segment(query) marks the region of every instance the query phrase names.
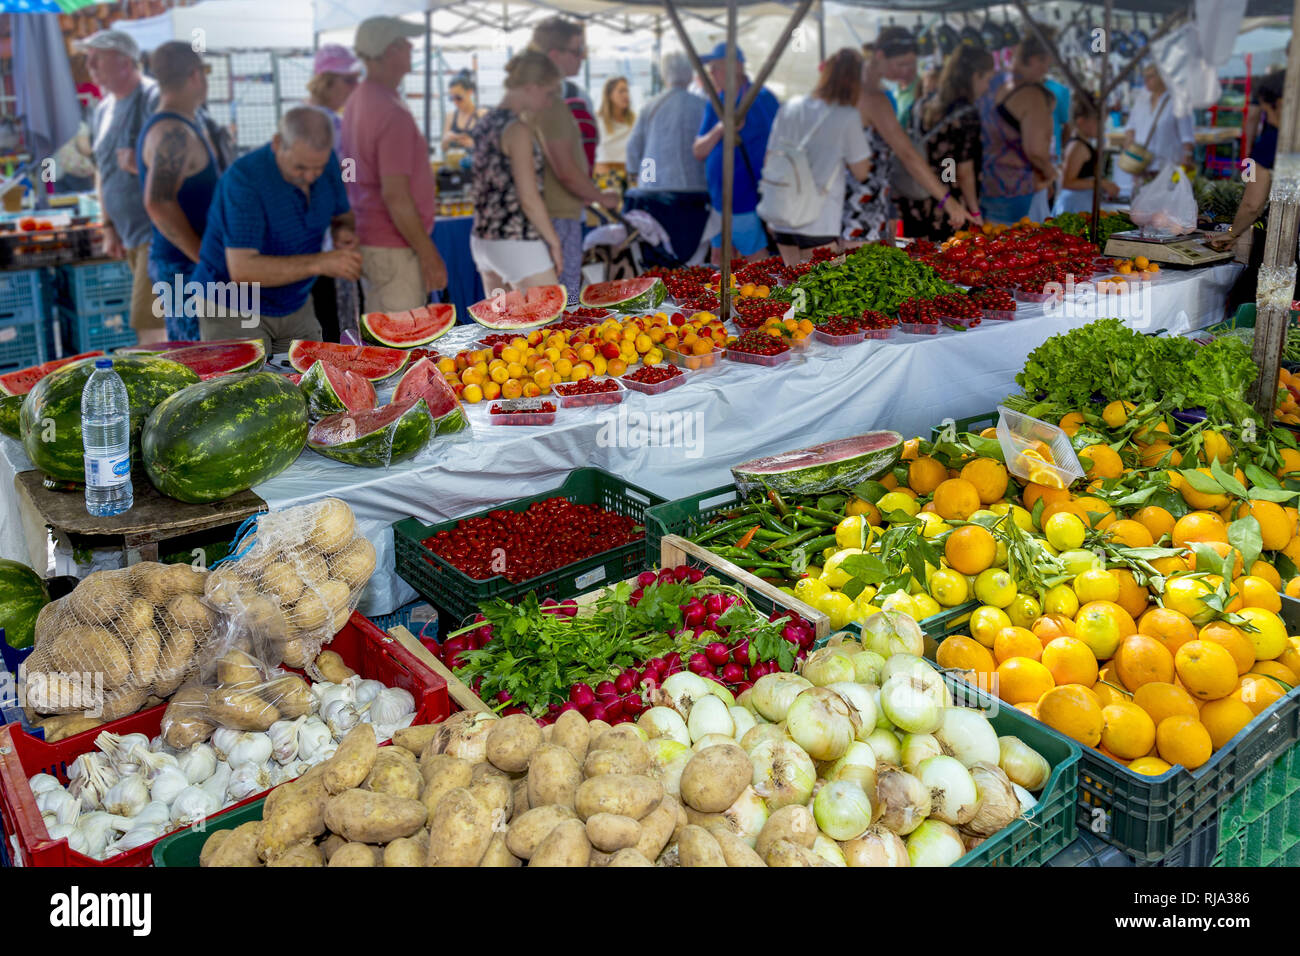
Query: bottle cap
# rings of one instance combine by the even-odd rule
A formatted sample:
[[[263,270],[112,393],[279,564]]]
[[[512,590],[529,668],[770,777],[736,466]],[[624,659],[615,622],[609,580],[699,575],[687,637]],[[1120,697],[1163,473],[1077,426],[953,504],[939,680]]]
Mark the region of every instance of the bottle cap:
[[[95,364],[95,369],[112,369],[112,360],[109,358],[97,358]]]

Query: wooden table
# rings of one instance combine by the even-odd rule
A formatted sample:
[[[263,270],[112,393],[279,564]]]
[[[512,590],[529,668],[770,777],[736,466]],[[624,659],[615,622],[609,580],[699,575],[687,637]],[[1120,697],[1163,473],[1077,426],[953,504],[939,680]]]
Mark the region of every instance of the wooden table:
[[[24,524],[28,528],[29,552],[37,549],[30,530],[43,527],[75,539],[108,539],[119,542],[129,564],[139,561],[158,561],[161,542],[198,532],[241,522],[248,517],[267,510],[265,501],[251,491],[245,491],[219,501],[205,504],[189,504],[161,495],[147,480],[134,483],[134,505],[130,511],[112,517],[96,517],[87,513],[83,493],[47,490],[40,470],[17,473],[14,480]],[[40,538],[39,567],[45,567],[44,534]]]

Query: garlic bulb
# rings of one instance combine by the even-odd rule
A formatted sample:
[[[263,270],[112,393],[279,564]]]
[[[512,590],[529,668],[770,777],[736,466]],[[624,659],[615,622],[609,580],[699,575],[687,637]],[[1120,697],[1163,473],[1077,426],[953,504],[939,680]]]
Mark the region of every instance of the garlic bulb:
[[[285,764],[281,769],[281,780],[278,782],[285,782],[295,779],[310,770],[313,764],[305,760],[299,759]]]
[[[278,775],[279,765],[271,761],[264,764],[245,763],[234,767],[227,785],[225,796],[228,800],[239,801],[274,786]],[[276,772],[271,771],[272,766]]]
[[[157,735],[150,739],[148,747],[149,751],[156,753],[169,753],[175,756],[175,751],[165,741],[161,735]]]
[[[162,834],[164,829],[160,826],[146,825],[138,825],[107,845],[104,852],[105,858],[137,848],[158,839]]]
[[[360,705],[367,704],[376,696],[387,688],[381,681],[373,680],[362,680],[356,685],[355,698],[355,704]]]
[[[191,785],[179,793],[171,806],[170,821],[179,826],[183,826],[195,823],[221,809],[222,803],[221,799],[200,786]]]
[[[61,788],[54,790],[48,790],[38,795],[36,799],[36,805],[43,815],[48,814],[53,817],[55,823],[70,825],[75,824],[81,812],[81,803],[79,799]]]
[[[298,750],[298,733],[306,719],[305,715],[293,720],[280,720],[271,725],[267,732],[272,744],[272,755],[276,761],[282,764],[290,762],[296,757]]]
[[[155,826],[160,828],[168,825],[170,821],[170,812],[169,805],[158,799],[154,799],[148,804],[134,817],[133,822],[136,826]]]
[[[215,730],[209,740],[218,760],[227,760],[230,749],[240,740],[242,733],[236,730],[220,727]]]
[[[328,706],[338,701],[352,704],[356,703],[355,686],[348,684],[326,684],[317,697],[319,711],[323,713]]]
[[[43,793],[55,790],[62,790],[63,788],[57,778],[49,774],[43,773],[37,773],[30,777],[28,781],[29,787],[34,795],[38,796]]]
[[[153,801],[169,806],[175,799],[177,795],[192,783],[179,767],[168,767],[151,778],[149,793]]]
[[[139,762],[134,750],[138,746],[147,753],[150,737],[140,733],[120,735],[105,731],[96,736],[95,744],[97,748],[107,755],[120,775],[134,773],[138,770]]]
[[[47,825],[47,830],[50,840],[59,840],[68,838],[74,830],[74,825],[56,823],[52,825]]]
[[[229,750],[226,760],[232,767],[247,763],[263,763],[272,756],[273,745],[271,737],[265,733],[245,732],[240,738]]]
[[[74,796],[78,797],[84,810],[94,810],[101,807],[103,796],[119,779],[119,774],[104,754],[92,752],[78,757],[69,768],[70,783],[68,790]]]
[[[413,722],[416,716],[414,712],[407,714],[395,723],[389,724],[375,724],[374,729],[377,741],[381,743],[391,739],[396,730],[410,726]]]
[[[360,722],[360,717],[353,705],[345,700],[335,699],[322,706],[321,715],[334,738],[341,738]]]
[[[415,711],[414,697],[403,688],[386,688],[371,700],[367,718],[376,725],[394,724],[407,714]]]
[[[132,818],[150,802],[150,792],[144,777],[139,774],[131,774],[121,778],[117,784],[110,788],[104,796],[104,809],[110,814]]]
[[[148,780],[152,780],[156,775],[166,769],[179,769],[179,764],[177,758],[170,754],[149,751],[139,748],[136,753],[140,763],[140,771]]]
[[[213,746],[206,743],[200,743],[193,746],[187,751],[178,757],[178,767],[184,774],[189,783],[198,784],[207,780],[216,769],[218,758]]]
[[[95,811],[81,817],[68,837],[70,849],[91,857],[102,858],[103,853],[114,831],[124,832],[132,827],[133,821],[102,811]]]
[[[319,762],[320,758],[316,756],[323,747],[333,743],[333,738],[329,728],[319,717],[311,716],[304,721],[297,734],[298,752],[299,758],[313,762]]]
[[[232,771],[232,765],[223,762],[218,764],[216,769],[209,779],[199,786],[212,797],[219,802],[223,799]]]

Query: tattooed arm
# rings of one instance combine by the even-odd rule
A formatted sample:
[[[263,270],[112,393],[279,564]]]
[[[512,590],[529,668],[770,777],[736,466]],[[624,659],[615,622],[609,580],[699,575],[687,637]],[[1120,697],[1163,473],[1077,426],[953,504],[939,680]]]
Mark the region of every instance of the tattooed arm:
[[[198,142],[192,131],[179,121],[163,121],[155,125],[148,133],[143,150],[148,169],[144,192],[145,209],[151,220],[168,240],[196,263],[199,259],[201,236],[194,230],[176,198],[186,176],[187,159],[192,145]]]

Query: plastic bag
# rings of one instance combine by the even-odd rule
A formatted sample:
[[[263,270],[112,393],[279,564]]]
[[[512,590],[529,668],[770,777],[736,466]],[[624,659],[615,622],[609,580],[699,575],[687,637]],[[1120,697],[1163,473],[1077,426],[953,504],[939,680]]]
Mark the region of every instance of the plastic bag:
[[[1130,217],[1146,235],[1165,234],[1180,235],[1195,231],[1197,224],[1197,207],[1189,179],[1177,165],[1168,165],[1150,182],[1139,189],[1131,205]]]

